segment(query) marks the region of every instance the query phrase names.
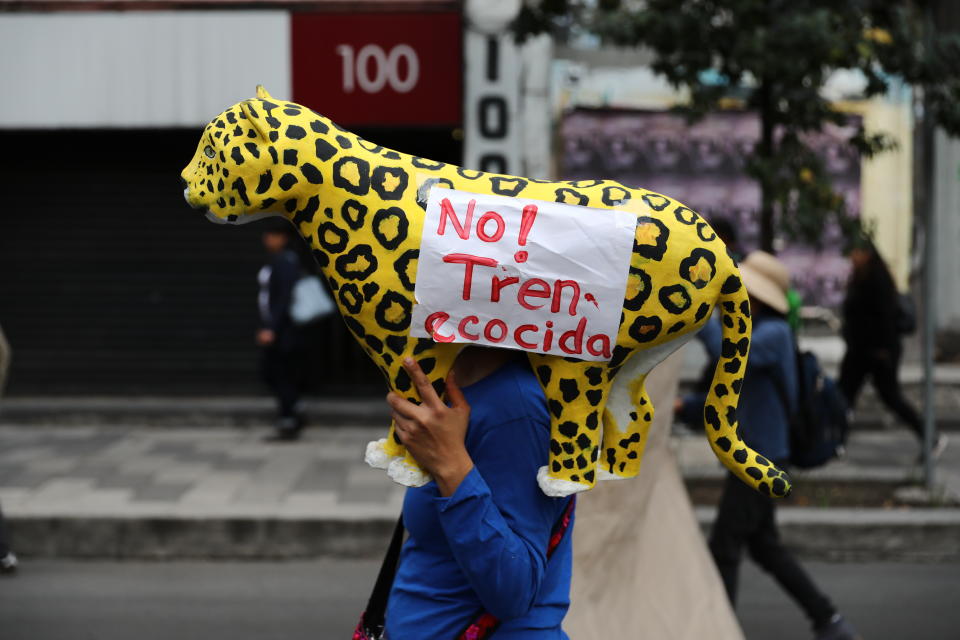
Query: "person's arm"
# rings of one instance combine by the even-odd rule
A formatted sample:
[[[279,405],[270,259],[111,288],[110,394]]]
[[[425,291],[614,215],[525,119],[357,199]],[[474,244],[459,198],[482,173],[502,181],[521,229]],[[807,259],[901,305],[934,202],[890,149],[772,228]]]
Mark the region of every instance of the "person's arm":
[[[789,349],[785,350],[785,346],[790,344],[791,337],[783,332],[789,331],[788,325],[770,321],[760,324],[755,324],[752,332],[748,360],[748,366],[752,367],[765,368],[780,366],[786,357],[790,355]]]
[[[530,420],[515,420],[490,429],[478,445],[478,456],[487,451],[484,477],[474,465],[463,444],[469,407],[452,378],[448,378],[447,391],[453,406],[440,408],[441,403],[418,366],[404,364],[425,401],[419,407],[393,394],[388,395],[401,440],[416,459],[436,479],[441,496],[436,499],[439,519],[454,557],[486,610],[501,620],[519,617],[528,612],[536,601],[546,568],[546,552],[551,531],[560,511],[556,500],[543,495],[536,482],[537,469],[545,460],[541,439],[536,437],[536,428],[547,429],[547,425],[530,424]]]
[[[875,286],[876,314],[875,318],[877,342],[874,346],[876,356],[883,358],[890,358],[894,350],[898,348],[900,341],[900,335],[898,327],[898,322],[900,310],[899,293],[892,281],[878,281]]]
[[[474,467],[452,496],[436,498],[440,522],[455,558],[486,610],[501,620],[524,616],[536,603],[546,571],[546,553],[551,531],[560,512],[557,500],[543,495],[536,482],[537,469],[546,458],[540,440],[534,437],[535,430],[547,426],[532,424],[527,419],[499,425],[487,433],[479,448],[488,450],[485,460],[495,457],[494,464],[485,464],[483,474]]]
[[[271,271],[270,294],[269,304],[270,308],[270,330],[277,332],[289,321],[289,310],[292,300],[293,290],[299,278],[299,266],[285,255],[281,255],[279,259],[275,260]]]
[[[693,392],[677,397],[675,407],[675,417],[681,422],[685,424],[692,429],[698,430],[703,428],[703,415],[707,394],[702,392]]]

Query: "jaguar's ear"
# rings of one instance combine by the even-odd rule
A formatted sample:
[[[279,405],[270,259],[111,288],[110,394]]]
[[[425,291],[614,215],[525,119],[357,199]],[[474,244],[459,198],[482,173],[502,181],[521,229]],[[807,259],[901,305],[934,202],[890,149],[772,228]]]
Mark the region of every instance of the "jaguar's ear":
[[[254,104],[252,100],[242,102],[238,104],[243,114],[263,140],[267,140],[266,133],[269,129],[262,120],[267,114],[259,107],[259,103]]]
[[[256,98],[259,99],[274,99],[265,88],[261,85],[256,85]]]

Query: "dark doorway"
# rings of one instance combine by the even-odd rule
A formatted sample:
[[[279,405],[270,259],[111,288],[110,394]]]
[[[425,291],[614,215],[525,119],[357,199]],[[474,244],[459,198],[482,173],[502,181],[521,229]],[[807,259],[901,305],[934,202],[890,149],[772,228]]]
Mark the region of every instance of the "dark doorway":
[[[0,133],[0,172],[5,190],[0,239],[0,321],[14,350],[8,390],[12,394],[196,394],[215,395],[257,392],[256,353],[252,340],[255,324],[256,273],[263,259],[257,223],[241,226],[214,226],[184,204],[178,174],[194,152],[200,128],[169,130],[26,131]],[[380,391],[383,381],[336,316],[330,319],[312,355],[317,391],[328,396]],[[461,148],[448,129],[362,131],[363,137],[398,150],[450,162],[459,162]]]

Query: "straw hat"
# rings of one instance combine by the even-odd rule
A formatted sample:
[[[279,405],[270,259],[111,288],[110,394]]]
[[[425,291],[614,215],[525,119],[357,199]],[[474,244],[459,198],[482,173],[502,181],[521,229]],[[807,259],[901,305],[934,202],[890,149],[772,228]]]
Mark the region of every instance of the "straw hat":
[[[739,265],[741,277],[749,295],[764,303],[776,311],[784,314],[788,312],[789,306],[786,294],[790,286],[790,273],[786,266],[774,256],[764,251],[753,251]]]

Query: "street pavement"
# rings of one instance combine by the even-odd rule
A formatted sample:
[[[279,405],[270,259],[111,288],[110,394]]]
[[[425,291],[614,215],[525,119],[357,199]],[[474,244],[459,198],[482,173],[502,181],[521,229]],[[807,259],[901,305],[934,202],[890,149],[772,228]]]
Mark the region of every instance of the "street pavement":
[[[89,562],[42,560],[25,563],[19,576],[0,579],[0,636],[5,640],[346,640],[368,595],[379,563],[374,560],[325,560],[277,562]],[[806,565],[816,580],[860,630],[866,640],[956,640],[960,621],[957,594],[960,589],[960,564],[843,563],[835,564],[812,562]],[[743,568],[738,612],[747,640],[808,640],[812,637],[800,612],[769,578],[747,562]]]

